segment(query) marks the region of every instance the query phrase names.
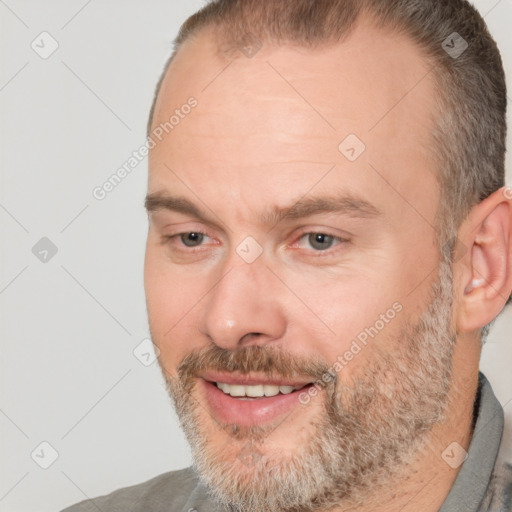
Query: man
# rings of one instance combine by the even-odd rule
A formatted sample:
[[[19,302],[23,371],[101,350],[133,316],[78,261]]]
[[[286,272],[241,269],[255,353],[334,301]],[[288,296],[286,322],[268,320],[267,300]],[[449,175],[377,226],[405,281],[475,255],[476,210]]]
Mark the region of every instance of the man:
[[[149,181],[146,205],[150,218],[145,267],[146,296],[153,340],[159,351],[160,367],[193,452],[195,467],[161,475],[147,482],[68,508],[68,512],[90,511],[358,511],[512,511],[512,466],[506,461],[503,411],[486,379],[478,370],[482,341],[512,292],[511,207],[509,190],[504,188],[506,86],[499,53],[478,12],[464,0],[215,0],[185,22],[159,85],[149,124]]]

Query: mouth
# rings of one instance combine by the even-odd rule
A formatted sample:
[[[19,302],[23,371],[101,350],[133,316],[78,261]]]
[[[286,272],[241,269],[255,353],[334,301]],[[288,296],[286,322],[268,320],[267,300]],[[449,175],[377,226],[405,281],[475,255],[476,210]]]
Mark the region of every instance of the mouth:
[[[239,376],[224,374],[222,375],[204,375],[199,378],[201,392],[204,396],[210,413],[217,422],[223,424],[235,424],[241,427],[247,427],[268,424],[290,414],[296,408],[303,407],[299,400],[299,395],[312,386],[313,382],[300,382],[272,380],[254,376]]]
[[[266,398],[276,396],[280,394],[287,395],[301,389],[306,386],[273,385],[263,384],[251,385],[231,384],[219,382],[215,382],[216,386],[227,395],[241,399],[249,399]]]

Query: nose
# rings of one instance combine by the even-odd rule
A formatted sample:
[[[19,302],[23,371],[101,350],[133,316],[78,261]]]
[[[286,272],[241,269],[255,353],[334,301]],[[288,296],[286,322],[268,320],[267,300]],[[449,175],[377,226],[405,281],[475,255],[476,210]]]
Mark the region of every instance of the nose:
[[[280,339],[286,331],[286,318],[280,299],[279,283],[267,267],[261,257],[252,263],[246,263],[235,254],[223,268],[222,274],[205,298],[199,329],[205,335],[218,346],[222,348],[231,349],[252,344],[262,345]]]

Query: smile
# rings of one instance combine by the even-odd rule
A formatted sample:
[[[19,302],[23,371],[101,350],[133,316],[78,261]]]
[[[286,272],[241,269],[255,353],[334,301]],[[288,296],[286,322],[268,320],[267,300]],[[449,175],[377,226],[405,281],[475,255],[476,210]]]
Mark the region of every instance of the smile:
[[[297,380],[271,379],[264,376],[221,373],[203,375],[198,379],[199,391],[206,403],[206,407],[210,414],[219,424],[230,425],[235,424],[241,427],[248,427],[271,423],[289,415],[295,409],[304,407],[299,400],[299,396],[314,383]]]
[[[235,397],[259,398],[266,397],[272,397],[280,394],[287,395],[305,386],[291,386],[285,385],[281,386],[264,384],[252,385],[243,385],[231,384],[220,382],[216,382],[217,387],[226,394]]]

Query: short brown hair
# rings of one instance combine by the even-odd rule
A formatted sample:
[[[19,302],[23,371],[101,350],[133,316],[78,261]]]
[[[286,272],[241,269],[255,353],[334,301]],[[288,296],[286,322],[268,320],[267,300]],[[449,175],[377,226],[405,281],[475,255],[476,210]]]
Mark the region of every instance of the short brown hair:
[[[183,43],[206,27],[213,29],[220,47],[234,49],[225,57],[236,58],[236,48],[249,36],[264,44],[280,45],[284,43],[312,49],[339,42],[348,37],[360,17],[367,16],[379,26],[404,35],[417,45],[432,68],[436,83],[435,120],[432,136],[432,158],[438,170],[441,198],[435,224],[441,249],[454,255],[458,228],[473,206],[504,185],[505,175],[504,165],[506,146],[506,114],[507,100],[505,76],[499,51],[480,14],[467,0],[213,0],[184,22],[174,43],[174,50],[158,83],[148,125],[149,135],[156,100],[165,72]],[[455,40],[462,43],[460,56],[449,51]]]

